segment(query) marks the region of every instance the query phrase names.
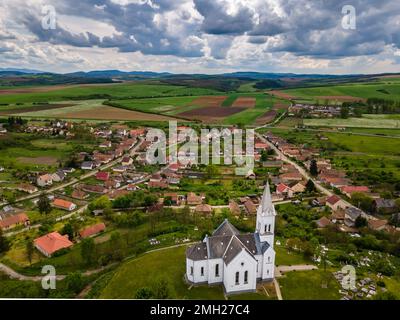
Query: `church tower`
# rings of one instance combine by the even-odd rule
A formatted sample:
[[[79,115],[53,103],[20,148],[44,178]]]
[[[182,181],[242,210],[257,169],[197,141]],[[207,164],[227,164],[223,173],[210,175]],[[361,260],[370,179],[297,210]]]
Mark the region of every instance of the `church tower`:
[[[276,214],[274,206],[272,202],[269,183],[267,181],[264,191],[260,204],[257,210],[256,232],[260,234],[260,238],[261,242],[268,242],[271,247],[275,246],[274,245],[274,238],[275,218]]]

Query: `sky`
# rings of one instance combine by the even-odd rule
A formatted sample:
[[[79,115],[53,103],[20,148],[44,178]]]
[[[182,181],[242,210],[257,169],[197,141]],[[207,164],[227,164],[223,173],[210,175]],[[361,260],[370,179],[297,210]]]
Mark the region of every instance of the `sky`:
[[[148,71],[182,73],[203,73],[212,74],[241,71],[344,74],[400,72],[400,0],[180,0],[0,0],[0,68],[24,68],[63,73],[96,70]]]

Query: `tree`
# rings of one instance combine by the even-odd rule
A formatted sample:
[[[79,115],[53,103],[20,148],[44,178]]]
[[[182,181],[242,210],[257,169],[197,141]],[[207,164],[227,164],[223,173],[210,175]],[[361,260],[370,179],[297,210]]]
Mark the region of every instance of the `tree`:
[[[52,209],[51,206],[50,201],[46,194],[42,193],[39,198],[38,205],[38,209],[41,214],[46,214],[50,213]]]
[[[368,223],[366,219],[367,218],[365,218],[360,215],[359,218],[358,216],[355,222],[355,227],[358,228],[366,227]]]
[[[310,172],[312,176],[318,176],[319,171],[318,170],[317,162],[314,158],[312,161],[311,159],[310,168]]]
[[[218,167],[214,165],[208,165],[206,168],[206,173],[205,178],[208,179],[215,178],[219,173]]]
[[[173,298],[173,290],[170,284],[167,279],[161,278],[154,282],[152,292],[153,290],[154,298],[157,299],[169,299]]]
[[[93,239],[91,238],[87,238],[83,240],[81,244],[81,255],[83,260],[86,264],[87,265],[92,265],[94,261],[95,255],[95,244]]]
[[[363,210],[368,212],[372,212],[373,210],[373,202],[374,202],[372,198],[362,193],[353,193],[351,198],[351,202]]]
[[[341,114],[341,118],[343,119],[347,119],[349,116],[349,107],[346,105],[342,105],[340,113]]]
[[[113,207],[111,202],[107,196],[102,196],[94,200],[90,203],[88,208],[89,208],[90,211],[98,210],[102,210]]]
[[[306,185],[306,191],[310,193],[315,191],[316,190],[314,182],[310,179],[310,181],[309,179]]]
[[[266,150],[262,150],[261,155],[261,161],[264,162],[268,160],[268,154]]]
[[[393,293],[389,291],[385,291],[387,292],[381,292],[374,296],[374,300],[398,300],[398,297]]]
[[[32,239],[28,238],[26,242],[26,254],[27,258],[29,261],[30,265],[32,264],[32,260],[34,252],[34,244]]]
[[[69,240],[73,240],[74,238],[74,229],[71,223],[69,222],[65,224],[61,232],[64,235],[68,235],[69,239]]]
[[[4,236],[1,227],[0,230],[0,253],[1,253],[5,252],[9,250],[10,246],[8,239]]]
[[[76,272],[69,274],[65,279],[66,289],[76,294],[80,292],[82,289],[84,285],[82,274],[78,272]]]
[[[153,297],[153,293],[151,289],[147,287],[142,287],[144,288],[140,288],[136,291],[135,298],[136,299],[151,299]]]

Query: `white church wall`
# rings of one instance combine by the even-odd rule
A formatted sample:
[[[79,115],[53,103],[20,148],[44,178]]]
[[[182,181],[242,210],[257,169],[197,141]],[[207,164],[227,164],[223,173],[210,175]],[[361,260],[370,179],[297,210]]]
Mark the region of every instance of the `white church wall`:
[[[270,247],[265,251],[263,259],[262,275],[262,279],[271,279],[274,277],[275,265],[275,253],[274,248]]]
[[[208,282],[208,260],[201,260],[197,261],[194,261],[193,266],[193,282],[196,283],[201,283]]]
[[[229,293],[239,291],[252,291],[256,290],[256,285],[257,279],[256,275],[257,261],[246,251],[244,250],[236,256],[229,264],[224,266],[224,284],[226,292]],[[236,284],[236,273],[239,272],[239,280]],[[247,282],[245,282],[245,273],[247,270]]]
[[[208,283],[211,284],[216,283],[220,283],[223,281],[224,269],[224,264],[222,259],[211,259],[209,260],[208,261],[208,271],[209,269],[208,276]],[[216,265],[218,265],[218,276],[216,273]]]

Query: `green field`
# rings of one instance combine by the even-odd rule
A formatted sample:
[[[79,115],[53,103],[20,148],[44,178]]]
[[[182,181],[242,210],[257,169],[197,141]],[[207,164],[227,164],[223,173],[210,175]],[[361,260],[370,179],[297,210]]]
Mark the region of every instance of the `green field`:
[[[339,118],[321,119],[304,119],[304,123],[306,126],[325,127],[334,127],[373,128],[399,129],[400,129],[400,118],[393,117],[396,115],[365,115],[361,118],[353,118],[343,119]]]
[[[319,87],[301,88],[284,90],[282,91],[294,96],[300,100],[308,100],[317,101],[316,97],[327,96],[350,96],[364,98],[380,98],[394,100],[400,100],[400,83],[397,81],[390,81],[380,80],[380,81],[361,84],[358,83],[334,86]],[[384,93],[377,90],[385,90],[389,93]]]
[[[196,88],[190,88],[182,86],[177,86],[165,85],[157,83],[146,84],[142,83],[131,83],[127,84],[97,85],[84,86],[80,85],[72,86],[52,91],[44,92],[35,92],[11,94],[6,94],[0,95],[0,104],[28,103],[35,102],[62,101],[73,99],[84,100],[88,98],[95,97],[95,95],[104,95],[104,98],[134,98],[172,96],[192,96],[217,94],[218,92],[210,89]]]
[[[325,272],[322,270],[313,270],[311,271],[291,272],[278,279],[281,289],[282,295],[284,300],[337,300],[341,298],[339,292],[340,288],[339,284],[330,272]]]

